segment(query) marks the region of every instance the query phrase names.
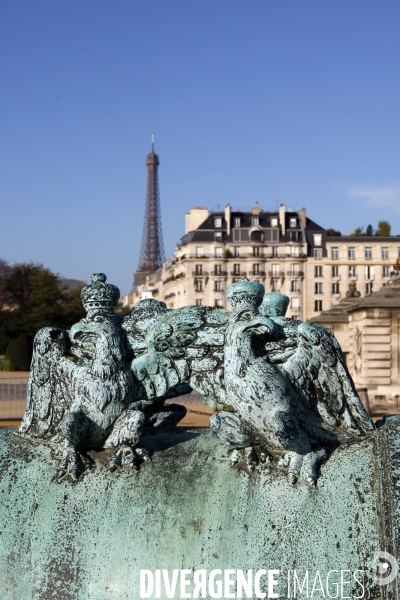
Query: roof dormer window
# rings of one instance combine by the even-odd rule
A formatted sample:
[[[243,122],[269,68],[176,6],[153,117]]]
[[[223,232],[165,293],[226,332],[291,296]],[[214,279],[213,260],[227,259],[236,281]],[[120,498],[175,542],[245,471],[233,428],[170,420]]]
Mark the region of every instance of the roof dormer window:
[[[214,224],[215,228],[221,228],[222,226],[222,218],[220,217],[215,217],[214,220]]]
[[[278,219],[276,218],[271,218],[271,227],[277,227],[278,225]]]
[[[234,222],[234,226],[236,227],[240,227],[241,223],[241,221],[240,217],[235,217]]]
[[[290,218],[290,226],[291,228],[295,228],[297,224],[297,219],[295,218]]]
[[[251,222],[252,226],[258,226],[259,224],[259,218],[257,217],[252,217]]]

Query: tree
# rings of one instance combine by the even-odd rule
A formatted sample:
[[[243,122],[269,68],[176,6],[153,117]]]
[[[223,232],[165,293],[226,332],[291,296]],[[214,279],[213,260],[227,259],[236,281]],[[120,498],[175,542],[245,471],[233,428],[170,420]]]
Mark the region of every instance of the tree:
[[[16,340],[21,335],[25,335],[31,348],[34,336],[39,329],[45,326],[56,326],[67,329],[86,315],[80,299],[80,289],[75,289],[70,292],[65,291],[60,278],[41,265],[31,263],[19,264],[10,267],[4,261],[0,261],[0,353],[4,352],[12,340]]]
[[[390,236],[391,228],[391,226],[388,221],[382,220],[383,221],[378,221],[378,227],[375,233],[375,236],[379,236],[386,237]]]
[[[334,236],[341,237],[341,232],[332,228],[331,228],[327,230],[327,235],[331,237]]]
[[[352,232],[350,234],[351,237],[359,237],[365,235],[364,232],[364,226],[360,226],[362,227],[358,227]]]
[[[366,229],[365,235],[368,236],[373,236],[374,234],[374,230],[371,224],[369,224]]]
[[[6,352],[6,357],[10,362],[10,371],[29,371],[30,367],[31,357],[31,350],[29,342],[26,336],[22,334],[14,341],[10,342]]]

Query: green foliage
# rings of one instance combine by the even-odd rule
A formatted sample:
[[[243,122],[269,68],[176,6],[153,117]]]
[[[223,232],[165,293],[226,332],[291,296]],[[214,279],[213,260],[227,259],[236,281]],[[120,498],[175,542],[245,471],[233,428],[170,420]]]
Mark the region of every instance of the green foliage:
[[[224,248],[223,254],[224,258],[232,258],[233,256],[232,252],[227,248],[225,250]]]
[[[9,368],[10,371],[29,371],[30,367],[31,357],[31,349],[29,341],[25,335],[21,334],[18,338],[10,343],[7,349],[6,354],[6,358],[10,361]]]
[[[75,289],[70,292],[65,292],[60,278],[42,265],[30,263],[10,265],[0,260],[0,353],[8,349],[10,342],[22,335],[26,336],[30,349],[35,333],[44,326],[56,326],[67,329],[86,315],[80,300],[80,289]]]
[[[350,234],[351,237],[357,237],[365,235],[364,232],[364,227],[362,226],[360,227],[358,227],[352,232]]]
[[[382,220],[383,221],[378,221],[378,227],[375,233],[375,236],[379,236],[386,237],[390,236],[391,230],[391,226],[388,221]]]
[[[371,224],[370,223],[367,227],[365,234],[367,236],[373,236],[374,234],[374,230]]]
[[[327,230],[327,235],[331,237],[334,236],[341,237],[341,232],[332,228],[331,228]]]

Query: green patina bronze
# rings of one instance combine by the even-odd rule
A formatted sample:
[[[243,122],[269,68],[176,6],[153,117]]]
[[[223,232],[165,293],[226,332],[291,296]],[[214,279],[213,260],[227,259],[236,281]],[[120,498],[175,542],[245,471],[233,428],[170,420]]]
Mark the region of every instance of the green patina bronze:
[[[35,338],[26,414],[17,435],[7,431],[0,434],[0,600],[139,600],[139,570],[184,569],[280,570],[279,597],[287,597],[288,571],[303,576],[310,571],[312,598],[324,597],[315,576],[326,581],[329,571],[363,572],[363,590],[354,580],[345,593],[350,596],[397,599],[395,583],[381,586],[385,574],[375,572],[382,551],[398,557],[399,535],[397,530],[400,463],[399,419],[395,418],[377,430],[363,407],[347,369],[339,345],[330,330],[284,317],[290,299],[280,294],[264,294],[263,285],[246,279],[233,283],[226,292],[233,311],[194,306],[169,311],[164,303],[149,299],[138,303],[130,314],[120,318],[113,313],[120,291],[106,282],[105,274],[95,274],[81,293],[87,316],[68,331],[49,327],[40,330]],[[165,401],[193,390],[232,408],[214,415],[207,431],[176,430],[186,408]]]
[[[304,485],[292,487],[274,461],[249,474],[244,461],[227,469],[227,450],[210,431],[182,430],[177,433],[143,437],[142,444],[154,458],[133,475],[125,466],[112,474],[108,468],[109,451],[91,454],[96,464],[75,486],[66,481],[58,483],[53,479],[53,461],[49,446],[26,439],[18,439],[10,430],[0,432],[1,467],[0,472],[0,599],[5,600],[139,600],[139,570],[174,569],[279,569],[279,596],[286,599],[287,571],[295,568],[300,578],[308,568],[313,579],[317,569],[324,580],[330,570],[362,569],[367,598],[397,599],[395,583],[382,587],[373,582],[370,561],[377,551],[385,550],[397,556],[399,541],[399,483],[400,468],[399,417],[393,417],[372,436],[358,443],[340,446],[322,467],[317,491]],[[345,595],[359,595],[361,589],[347,585]],[[316,592],[312,598],[323,598],[322,592]]]

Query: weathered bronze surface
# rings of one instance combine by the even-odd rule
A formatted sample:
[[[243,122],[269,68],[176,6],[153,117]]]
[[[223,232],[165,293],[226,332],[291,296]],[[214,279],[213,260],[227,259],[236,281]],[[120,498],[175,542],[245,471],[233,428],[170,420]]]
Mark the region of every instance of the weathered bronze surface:
[[[395,582],[383,587],[373,581],[371,559],[377,551],[387,551],[398,557],[399,533],[400,417],[390,417],[382,428],[357,443],[342,444],[322,466],[317,490],[304,485],[291,486],[275,459],[250,473],[244,460],[227,469],[228,449],[209,431],[186,430],[143,437],[141,444],[153,458],[134,474],[125,466],[110,474],[108,466],[110,450],[89,453],[95,464],[74,486],[66,480],[58,482],[53,478],[54,468],[50,445],[15,436],[10,430],[0,431],[0,498],[0,599],[5,600],[139,600],[139,570],[174,569],[279,569],[279,597],[286,598],[287,571],[295,569],[300,577],[308,569],[313,578],[318,569],[324,582],[330,570],[364,570],[365,598],[394,599],[398,597]],[[360,589],[347,585],[343,595],[360,595]],[[312,598],[322,598],[322,592],[316,592]]]
[[[210,427],[232,451],[230,458],[232,465],[240,461],[244,453],[249,468],[254,469],[277,456],[280,467],[288,471],[289,480],[293,485],[300,479],[312,488],[316,486],[320,466],[340,444],[362,439],[373,432],[374,427],[359,398],[345,364],[341,350],[332,333],[323,327],[285,318],[289,298],[280,294],[265,294],[261,284],[244,279],[231,285],[226,292],[233,312],[217,308],[192,306],[169,311],[164,304],[153,300],[143,300],[124,318],[116,317],[113,310],[119,297],[119,290],[106,282],[106,275],[94,274],[92,284],[82,289],[82,300],[88,315],[68,331],[47,327],[36,334],[26,413],[18,433],[34,439],[50,441],[59,457],[57,477],[75,480],[92,464],[86,452],[106,448],[115,448],[109,464],[112,471],[122,465],[137,469],[139,464],[152,458],[140,443],[145,434],[173,430],[186,411],[179,404],[164,406],[165,400],[193,389],[207,397],[229,405],[234,412],[224,411],[212,417]],[[77,357],[77,363],[68,359],[68,352]]]

